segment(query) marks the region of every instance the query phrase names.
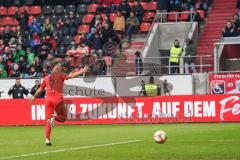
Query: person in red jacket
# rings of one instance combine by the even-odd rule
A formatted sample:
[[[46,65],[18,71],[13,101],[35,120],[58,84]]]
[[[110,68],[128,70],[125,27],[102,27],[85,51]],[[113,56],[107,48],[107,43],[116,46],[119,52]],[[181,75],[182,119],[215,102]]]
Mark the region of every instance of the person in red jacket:
[[[44,45],[53,53],[55,53],[56,49],[57,49],[57,45],[55,40],[53,39],[51,35],[46,35],[46,36],[42,43]]]

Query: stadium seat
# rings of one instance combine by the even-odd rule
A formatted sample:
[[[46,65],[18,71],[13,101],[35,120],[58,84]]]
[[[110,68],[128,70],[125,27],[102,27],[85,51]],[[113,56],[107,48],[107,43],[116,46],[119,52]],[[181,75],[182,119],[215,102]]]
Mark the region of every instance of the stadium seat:
[[[10,26],[10,30],[14,32],[18,31],[17,30],[17,27],[16,26],[12,26],[11,28]]]
[[[76,10],[76,6],[74,5],[70,5],[72,4],[68,5],[65,7],[66,11],[66,13],[73,12],[77,11]]]
[[[56,5],[55,7],[54,5],[54,13],[58,15],[62,14],[64,11],[64,6],[60,5]]]
[[[58,16],[56,15],[52,15],[50,18],[51,23],[54,25],[56,24],[58,20]]]
[[[143,32],[149,32],[149,31],[151,28],[151,23],[148,22],[144,22],[140,24],[140,31]]]
[[[88,25],[82,24],[84,25],[80,25],[78,29],[78,33],[83,33],[84,34],[89,32],[90,30],[90,26]]]
[[[34,2],[34,0],[24,0],[24,4],[30,6],[32,6]]]
[[[198,10],[198,11],[202,20],[203,18],[204,20],[205,16],[204,10]]]
[[[88,10],[88,6],[83,4],[80,4],[79,6],[78,4],[77,11],[79,14],[86,14]]]
[[[71,41],[74,39],[70,36],[65,36],[61,38],[63,39],[62,40],[61,44],[65,46],[67,46],[71,44]]]
[[[83,21],[82,19],[83,23],[87,23],[87,24],[91,23],[91,22],[94,17],[94,15],[92,14],[87,14],[83,16]]]
[[[42,15],[37,18],[37,19],[39,23],[43,24],[46,18],[44,15]]]
[[[179,20],[182,21],[187,21],[188,19],[189,13],[188,12],[190,11],[184,11],[186,12],[182,12],[179,17]]]
[[[103,13],[102,15],[101,13],[101,16],[103,20],[107,18],[107,15]]]
[[[148,8],[148,3],[146,2],[140,2],[142,6],[145,11],[148,10],[149,6]]]
[[[134,6],[134,2],[128,2],[129,6],[132,8]]]
[[[3,18],[3,24],[4,26],[8,25],[13,26],[18,25],[18,22],[15,18],[11,17],[7,17],[9,16]]]
[[[144,15],[143,21],[152,21],[153,20],[155,16],[155,12],[146,12]]]
[[[115,22],[114,21],[117,15],[116,13],[112,13],[111,12],[110,17],[111,22]]]
[[[76,35],[74,38],[74,40],[76,44],[80,44],[81,39],[81,35]]]
[[[26,6],[21,6],[20,8],[19,6],[19,11],[20,13],[24,13],[24,11],[27,11],[25,12],[30,13],[30,7]]]
[[[174,11],[172,12],[167,12],[169,13],[167,17],[167,20],[170,21],[176,21],[176,18],[177,18],[177,21],[179,16],[179,15],[176,14],[178,13]],[[177,16],[177,17],[176,17],[176,16]]]
[[[61,17],[64,22],[67,20],[68,20],[69,16],[68,18],[68,14],[63,14]]]
[[[96,13],[97,9],[99,6],[98,4],[90,4],[88,10],[89,13]]]
[[[48,5],[44,6],[43,5],[42,12],[44,15],[48,15],[52,14],[52,7]]]
[[[150,2],[148,3],[149,7],[149,10],[154,11],[158,10],[157,9],[157,2],[155,1]]]
[[[32,6],[30,9],[30,14],[33,15],[40,15],[41,13],[41,7],[39,6]]]
[[[0,29],[0,33],[4,32],[5,31],[5,27],[1,26]]]
[[[7,8],[3,6],[1,6],[0,9],[0,16],[6,16],[7,14]]]
[[[7,14],[10,16],[16,15],[15,14],[18,10],[18,8],[14,6],[12,6],[8,8]]]
[[[29,16],[28,23],[29,25],[34,21],[35,17],[33,16]]]

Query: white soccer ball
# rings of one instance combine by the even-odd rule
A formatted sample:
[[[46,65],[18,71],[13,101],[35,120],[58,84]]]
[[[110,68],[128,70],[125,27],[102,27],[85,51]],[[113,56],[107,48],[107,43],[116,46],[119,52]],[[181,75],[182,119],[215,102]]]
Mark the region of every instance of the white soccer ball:
[[[155,141],[155,142],[160,144],[164,143],[167,139],[167,133],[165,131],[159,130],[160,131],[156,131],[153,136],[153,138]]]

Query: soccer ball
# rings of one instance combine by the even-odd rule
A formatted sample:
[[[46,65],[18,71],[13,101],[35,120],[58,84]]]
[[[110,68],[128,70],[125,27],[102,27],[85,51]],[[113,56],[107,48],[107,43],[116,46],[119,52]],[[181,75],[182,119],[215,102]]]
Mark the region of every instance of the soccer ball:
[[[156,131],[153,136],[153,138],[155,141],[155,142],[160,144],[164,143],[167,139],[167,135],[165,131],[159,130],[161,131]]]

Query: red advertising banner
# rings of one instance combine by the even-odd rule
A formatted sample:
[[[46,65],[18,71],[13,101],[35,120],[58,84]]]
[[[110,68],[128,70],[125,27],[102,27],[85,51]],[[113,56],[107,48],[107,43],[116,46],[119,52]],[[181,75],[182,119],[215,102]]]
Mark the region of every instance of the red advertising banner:
[[[65,104],[68,110],[67,120],[64,124],[111,124],[134,123],[152,123],[183,122],[227,122],[240,121],[240,95],[198,95],[194,96],[177,96],[155,97],[122,97],[100,98],[80,98],[66,99]],[[42,99],[37,100],[34,104],[30,104],[28,100],[25,99],[21,100],[0,100],[0,125],[4,126],[11,125],[41,125],[45,124],[45,109],[44,100]]]
[[[239,94],[240,92],[240,73],[226,73],[222,74],[210,74],[208,75],[209,79],[209,85],[210,93],[213,94]]]

